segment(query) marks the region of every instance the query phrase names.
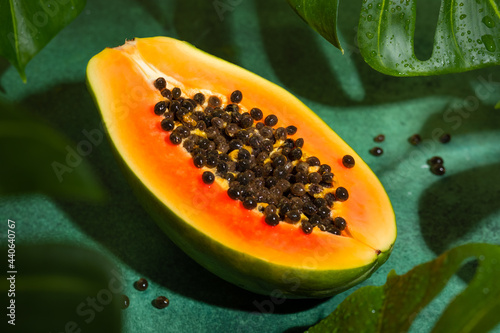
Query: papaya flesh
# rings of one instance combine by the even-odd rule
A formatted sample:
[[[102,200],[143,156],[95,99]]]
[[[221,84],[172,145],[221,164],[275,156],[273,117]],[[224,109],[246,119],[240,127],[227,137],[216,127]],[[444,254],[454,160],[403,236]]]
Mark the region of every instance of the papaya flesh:
[[[267,294],[279,292],[289,298],[327,297],[347,289],[366,279],[389,258],[396,238],[395,216],[387,194],[376,176],[354,151],[314,113],[296,98],[280,87],[244,69],[201,51],[185,42],[165,37],[135,38],[116,48],[107,48],[90,60],[87,69],[87,83],[99,109],[113,147],[139,200],[173,242],[205,268],[230,282],[256,293]],[[182,142],[176,142],[184,118],[171,118],[176,130],[172,129],[167,115],[180,91],[180,101],[192,100],[197,93],[203,94],[203,101],[191,102],[189,114],[219,107],[219,116],[228,112],[227,104],[238,105],[235,117],[248,117],[254,107],[262,110],[262,120],[252,122],[253,126],[266,121],[266,116],[275,115],[279,123],[274,127],[273,152],[262,164],[278,163],[272,154],[282,151],[284,141],[276,136],[277,127],[296,126],[296,133],[292,130],[285,136],[292,145],[303,139],[300,158],[288,156],[285,166],[290,166],[284,177],[292,184],[297,177],[297,165],[313,156],[331,168],[333,179],[330,183],[320,182],[322,193],[312,192],[312,184],[306,184],[306,195],[300,196],[304,201],[315,202],[330,198],[324,225],[312,224],[312,215],[302,212],[299,223],[277,202],[267,201],[250,204],[230,197],[228,190],[238,180],[244,183],[237,154],[244,148],[252,154],[258,154],[246,143],[234,152],[227,148],[214,154],[237,165],[232,177],[220,176],[217,167],[196,163],[185,142],[194,136],[201,140],[208,136],[197,128],[203,115],[199,116]],[[277,225],[266,220],[265,208],[274,203],[278,209],[275,213],[280,217]],[[219,131],[223,134],[230,122],[227,116],[220,116],[229,122],[220,123]],[[288,188],[283,194],[292,206],[294,196]],[[213,115],[203,118],[211,127],[217,127]],[[345,225],[332,223],[336,217],[343,217]],[[241,92],[243,98],[233,99],[232,93]],[[347,198],[335,191],[340,188],[346,190]],[[318,171],[317,163],[311,163],[311,172]],[[208,171],[215,177],[207,180],[203,174]],[[250,133],[259,133],[254,127],[249,127]],[[211,150],[223,149],[220,144]]]

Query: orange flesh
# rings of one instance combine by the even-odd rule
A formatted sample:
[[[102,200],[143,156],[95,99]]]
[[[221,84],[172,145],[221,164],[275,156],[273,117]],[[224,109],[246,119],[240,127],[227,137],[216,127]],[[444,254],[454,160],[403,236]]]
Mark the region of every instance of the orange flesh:
[[[294,267],[321,269],[345,269],[363,266],[375,261],[378,252],[390,249],[397,235],[392,207],[379,181],[361,159],[325,124],[299,101],[278,87],[267,83],[264,92],[261,78],[199,51],[194,51],[192,46],[172,39],[158,38],[137,39],[118,48],[105,50],[91,60],[88,69],[88,76],[110,135],[117,149],[130,168],[153,194],[168,206],[174,213],[200,231],[228,247],[273,263]],[[169,133],[160,128],[161,116],[156,116],[153,111],[154,104],[163,99],[152,83],[159,76],[166,77],[168,89],[178,85],[190,98],[201,89],[208,98],[207,90],[225,97],[225,105],[232,91],[239,89],[243,94],[242,107],[249,110],[253,107],[260,107],[265,115],[274,114],[279,118],[278,126],[296,125],[299,131],[292,138],[305,138],[304,151],[309,156],[316,156],[324,163],[330,165],[335,176],[335,185],[347,188],[350,196],[346,202],[335,202],[332,215],[346,218],[349,236],[338,236],[315,229],[312,234],[306,235],[297,226],[281,222],[276,228],[264,223],[263,214],[243,209],[241,202],[230,199],[220,184],[205,185],[201,180],[202,170],[195,167],[189,154],[180,146],[174,146],[169,139]],[[347,154],[353,155],[357,163],[353,169],[347,169],[342,164],[342,157]]]

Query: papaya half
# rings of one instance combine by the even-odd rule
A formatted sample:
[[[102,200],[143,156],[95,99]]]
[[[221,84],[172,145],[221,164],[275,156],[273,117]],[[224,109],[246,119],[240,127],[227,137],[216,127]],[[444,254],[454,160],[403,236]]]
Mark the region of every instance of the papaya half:
[[[185,42],[164,37],[130,39],[122,46],[105,49],[90,60],[87,69],[87,83],[99,109],[113,147],[138,198],[173,242],[206,269],[243,288],[261,294],[277,293],[292,298],[327,297],[345,290],[366,279],[389,258],[396,238],[395,216],[389,199],[379,180],[355,152],[311,110],[284,89],[244,69],[208,54]]]

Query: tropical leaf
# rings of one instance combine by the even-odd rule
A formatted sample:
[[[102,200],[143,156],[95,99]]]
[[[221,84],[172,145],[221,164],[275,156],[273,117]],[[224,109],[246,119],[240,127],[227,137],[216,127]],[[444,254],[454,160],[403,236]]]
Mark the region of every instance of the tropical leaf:
[[[33,1],[11,0],[0,0],[0,30],[2,37],[0,40],[0,55],[8,59],[18,71],[23,81],[26,81],[25,68],[27,64],[39,51],[45,47],[52,38],[75,18],[83,9],[86,3],[86,0],[45,0]]]

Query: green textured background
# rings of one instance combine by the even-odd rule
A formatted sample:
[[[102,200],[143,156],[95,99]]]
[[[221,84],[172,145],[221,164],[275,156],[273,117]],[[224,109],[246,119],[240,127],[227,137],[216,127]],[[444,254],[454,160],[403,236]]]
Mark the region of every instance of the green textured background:
[[[0,94],[46,119],[77,143],[86,139],[81,131],[99,128],[99,116],[85,85],[85,68],[89,59],[104,48],[121,45],[126,38],[162,35],[183,39],[208,52],[242,66],[282,86],[293,93],[320,116],[362,156],[380,178],[393,202],[398,224],[398,238],[392,256],[384,266],[362,285],[382,285],[391,268],[402,273],[456,245],[474,241],[500,243],[500,111],[492,108],[500,98],[500,71],[496,67],[459,74],[418,78],[395,78],[380,74],[365,64],[356,48],[355,34],[360,1],[342,2],[340,20],[345,56],[308,28],[284,1],[250,0],[118,1],[89,1],[82,14],[56,37],[27,67],[28,84],[23,84],[13,68],[0,60]],[[96,249],[115,262],[128,283],[125,293],[130,297],[131,306],[123,312],[124,332],[299,332],[325,317],[355,288],[327,300],[288,300],[271,308],[269,298],[247,292],[229,284],[204,270],[171,243],[137,202],[115,161],[108,143],[104,141],[93,149],[87,158],[109,194],[109,202],[99,205],[66,201],[35,194],[0,198],[0,218],[17,220],[17,244],[47,241],[69,241]],[[450,299],[465,286],[464,275],[455,277],[439,297],[416,318],[412,332],[427,332]],[[428,0],[417,21],[416,49],[419,56],[429,55],[438,7]],[[447,172],[444,177],[433,176],[428,169],[425,159],[438,154],[444,158]],[[371,139],[380,132],[386,135],[386,141],[379,144],[385,151],[381,157],[373,157],[367,151],[376,144]],[[171,304],[166,310],[156,310],[149,302],[158,295],[170,297]],[[452,134],[452,141],[445,146],[432,138],[432,133],[441,129]],[[138,277],[148,278],[150,286],[146,292],[138,292],[131,286]],[[413,147],[405,140],[414,133],[419,133],[426,139],[420,147]],[[259,314],[259,307],[271,313]]]

